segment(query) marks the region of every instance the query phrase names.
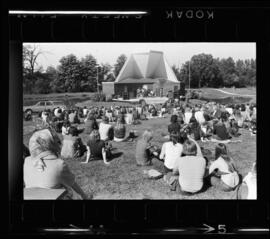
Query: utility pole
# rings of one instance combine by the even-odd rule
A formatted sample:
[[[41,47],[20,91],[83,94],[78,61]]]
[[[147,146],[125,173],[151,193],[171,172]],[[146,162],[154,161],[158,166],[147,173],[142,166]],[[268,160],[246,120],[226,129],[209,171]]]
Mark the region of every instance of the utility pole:
[[[190,63],[191,59],[189,62],[189,91],[190,89],[190,80],[191,76],[190,71]]]
[[[99,65],[97,65],[97,91],[99,94],[99,88],[98,75],[98,69]]]

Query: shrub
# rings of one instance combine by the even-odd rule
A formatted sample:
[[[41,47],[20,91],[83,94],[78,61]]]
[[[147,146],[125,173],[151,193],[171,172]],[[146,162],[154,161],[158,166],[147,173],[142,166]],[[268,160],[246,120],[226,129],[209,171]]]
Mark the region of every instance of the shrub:
[[[112,100],[112,95],[107,95],[106,98],[106,102],[111,102]]]
[[[96,102],[104,102],[106,99],[106,95],[102,93],[95,93],[92,98],[93,101]]]

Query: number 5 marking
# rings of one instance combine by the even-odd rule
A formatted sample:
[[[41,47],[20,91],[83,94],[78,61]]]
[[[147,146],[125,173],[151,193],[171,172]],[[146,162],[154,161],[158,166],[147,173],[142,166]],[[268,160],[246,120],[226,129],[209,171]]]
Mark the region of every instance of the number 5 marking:
[[[218,233],[226,233],[227,229],[226,230],[226,225],[221,224],[219,225],[218,226]]]

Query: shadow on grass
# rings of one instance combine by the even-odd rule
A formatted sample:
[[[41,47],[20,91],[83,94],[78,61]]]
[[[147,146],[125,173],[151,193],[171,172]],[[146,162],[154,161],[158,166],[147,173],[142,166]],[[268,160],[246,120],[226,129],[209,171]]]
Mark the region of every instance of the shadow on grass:
[[[123,152],[119,152],[115,153],[112,153],[111,157],[107,160],[110,162],[115,159],[121,157],[123,154]]]

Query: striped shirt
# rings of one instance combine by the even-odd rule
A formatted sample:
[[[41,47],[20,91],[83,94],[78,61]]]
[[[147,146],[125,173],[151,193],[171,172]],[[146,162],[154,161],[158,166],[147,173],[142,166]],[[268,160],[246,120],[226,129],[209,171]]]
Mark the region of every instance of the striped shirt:
[[[176,163],[176,168],[179,172],[179,183],[183,191],[194,193],[200,191],[203,186],[203,178],[205,173],[206,163],[205,159],[203,157],[195,156],[183,156],[185,157],[180,157],[180,158]]]

